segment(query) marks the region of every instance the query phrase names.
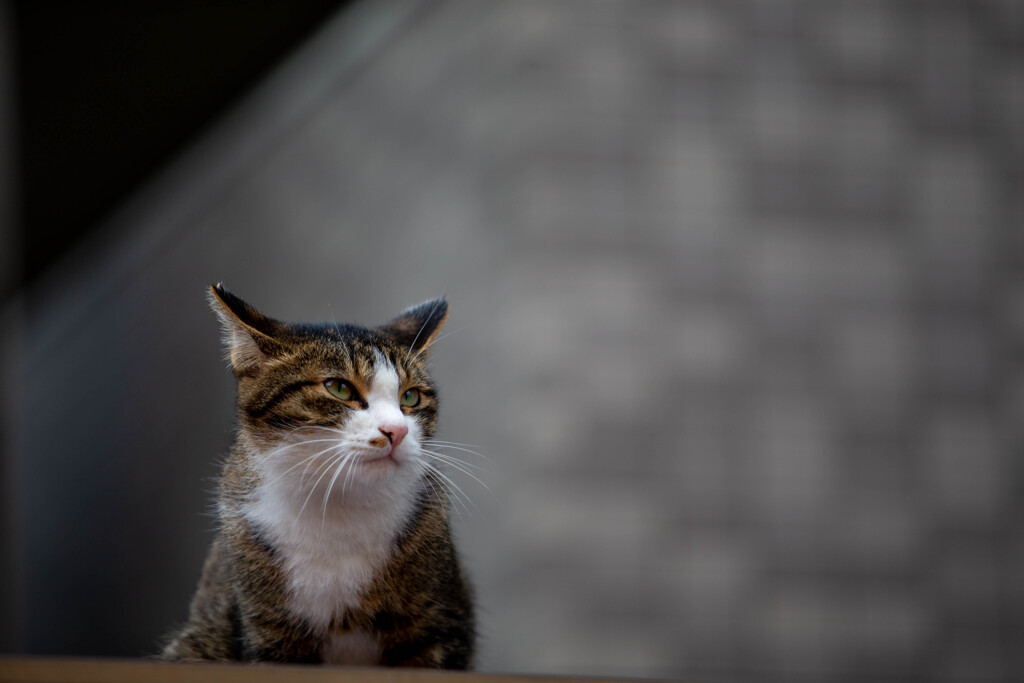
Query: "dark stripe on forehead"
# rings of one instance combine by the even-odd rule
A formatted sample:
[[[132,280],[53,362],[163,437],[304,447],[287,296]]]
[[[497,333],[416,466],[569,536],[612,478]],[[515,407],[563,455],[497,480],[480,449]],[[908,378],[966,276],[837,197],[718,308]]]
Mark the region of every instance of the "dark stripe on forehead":
[[[361,348],[357,361],[356,369],[359,375],[364,378],[369,378],[374,374],[375,366],[375,355],[369,350],[365,348]]]
[[[255,419],[261,418],[271,411],[275,407],[286,398],[308,386],[317,384],[317,382],[306,380],[296,381],[279,388],[268,397],[253,404],[245,406],[245,411],[248,417]]]
[[[345,344],[343,347],[345,354],[347,358],[347,368],[349,371],[357,366],[353,346],[352,344]]]

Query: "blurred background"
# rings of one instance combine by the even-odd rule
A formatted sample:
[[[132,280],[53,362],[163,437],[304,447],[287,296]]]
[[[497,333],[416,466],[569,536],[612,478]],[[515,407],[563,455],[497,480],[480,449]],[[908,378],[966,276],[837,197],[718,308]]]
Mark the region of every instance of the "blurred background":
[[[998,681],[1024,678],[1024,355],[1024,5],[1014,0],[815,2],[600,0],[375,0],[274,3],[76,3],[47,1],[0,4],[0,247],[2,407],[1,652],[139,657],[157,652],[159,638],[183,617],[215,524],[209,513],[218,465],[232,440],[233,386],[203,289],[218,281],[277,318],[377,323],[428,297],[447,294],[453,314],[432,362],[442,393],[441,438],[475,445],[487,487],[456,475],[471,502],[456,529],[479,594],[484,671],[680,678],[695,681]]]

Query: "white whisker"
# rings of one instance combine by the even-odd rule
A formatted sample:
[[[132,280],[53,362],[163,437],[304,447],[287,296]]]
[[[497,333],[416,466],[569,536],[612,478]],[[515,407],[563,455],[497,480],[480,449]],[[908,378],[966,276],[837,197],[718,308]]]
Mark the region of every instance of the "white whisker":
[[[325,522],[328,502],[333,487],[342,471],[347,471],[345,479],[346,481],[353,471],[351,463],[356,453],[349,451],[341,460],[338,464],[330,481],[328,487],[323,496],[322,513],[322,528]],[[344,499],[344,481],[340,498]]]
[[[301,517],[305,508],[320,482],[330,471],[333,464],[342,460],[346,454],[342,452],[342,454],[333,456],[327,460],[327,463],[331,463],[324,469],[324,471],[312,486],[306,498],[297,515],[297,519]],[[320,467],[316,469],[319,471]]]
[[[432,448],[453,450],[475,456],[488,463],[492,462],[492,459],[476,450],[476,446],[454,442],[433,439],[429,439],[424,442],[425,446]],[[464,464],[479,469],[484,469],[482,466],[470,463],[467,461],[463,460]]]
[[[442,508],[450,509],[456,513],[460,517],[464,514],[471,514],[466,503],[456,492],[453,485],[443,473],[434,466],[428,463],[425,463],[428,481],[429,481],[437,494],[439,486],[441,493],[439,499],[443,503]],[[452,505],[447,505],[447,501],[451,501]]]
[[[308,456],[294,464],[266,483],[271,484],[276,482],[298,467],[306,463],[306,467],[303,471],[300,483],[304,480],[309,467],[312,461],[337,448],[337,446],[330,446]],[[335,441],[333,440],[323,440],[326,441]],[[311,442],[303,442],[306,443],[313,443]]]
[[[335,330],[338,335],[339,339],[343,338],[341,332],[338,322],[333,313],[333,309],[329,301],[328,303],[328,307],[331,318],[335,328]]]
[[[449,498],[447,492],[443,493],[439,491],[432,475],[430,468],[428,467],[424,472],[424,479],[431,488],[436,499],[441,503],[440,508],[446,519],[448,515],[448,507],[445,503]],[[442,489],[444,488],[442,484]]]
[[[494,494],[485,483],[465,466],[472,467],[474,466],[452,457],[430,451],[423,449],[423,453],[445,464],[450,466],[475,480],[477,482],[493,496]]]
[[[343,482],[341,495],[344,500],[346,488],[347,489],[350,482],[354,481],[355,477],[354,476],[355,468],[350,466],[345,478]]]
[[[425,440],[425,443],[439,444],[443,444],[463,447],[471,449],[479,448],[479,446],[457,442],[441,440],[432,438]],[[481,454],[474,450],[475,451],[469,451],[474,453],[483,457]]]
[[[335,466],[333,466],[334,473],[329,482],[322,497],[321,531],[323,530],[326,522],[326,513],[328,502],[333,486],[344,467],[347,458],[342,458],[340,462]]]
[[[321,461],[313,471],[311,477],[316,477],[323,469],[325,474],[330,468],[339,456],[343,455],[343,448],[340,444],[328,450],[333,451],[333,454]],[[309,467],[312,463],[309,464],[304,470],[300,483],[300,487],[305,485],[306,475]]]
[[[474,451],[456,446],[452,446],[445,444],[441,444],[429,442],[425,444],[433,448],[448,448],[475,455],[482,457],[480,454]],[[480,470],[485,470],[483,466],[457,458],[456,459],[469,467]],[[455,457],[450,454],[444,454],[448,457]]]
[[[300,429],[316,429],[333,433],[340,435],[344,435],[345,431],[339,427],[333,426],[329,426],[314,424],[310,425],[306,425]]]
[[[264,457],[269,458],[274,458],[293,448],[313,443],[325,443],[336,442],[338,439],[313,439],[290,443],[273,449],[267,452]]]
[[[479,511],[475,504],[455,482],[441,470],[432,464],[425,463],[430,470],[439,477],[445,488],[449,493],[453,501],[460,503],[467,514],[471,514],[468,505],[472,505],[474,509]]]

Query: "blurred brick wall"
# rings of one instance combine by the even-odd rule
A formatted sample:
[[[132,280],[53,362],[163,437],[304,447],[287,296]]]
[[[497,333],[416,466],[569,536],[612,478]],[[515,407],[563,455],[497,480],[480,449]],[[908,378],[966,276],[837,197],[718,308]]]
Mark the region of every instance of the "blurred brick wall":
[[[525,445],[532,467],[513,487],[509,529],[520,566],[509,577],[508,619],[522,644],[510,663],[540,651],[562,670],[575,660],[624,670],[623,649],[632,649],[631,665],[675,662],[661,672],[694,677],[754,672],[785,680],[896,678],[998,679],[1024,675],[1024,555],[1021,464],[1024,215],[1021,190],[1024,166],[1024,7],[1010,3],[830,3],[537,2],[504,4],[490,43],[497,46],[486,80],[491,104],[475,142],[486,154],[486,222],[506,236],[502,276],[510,314],[503,320],[521,358],[513,391],[530,397],[508,440]]]

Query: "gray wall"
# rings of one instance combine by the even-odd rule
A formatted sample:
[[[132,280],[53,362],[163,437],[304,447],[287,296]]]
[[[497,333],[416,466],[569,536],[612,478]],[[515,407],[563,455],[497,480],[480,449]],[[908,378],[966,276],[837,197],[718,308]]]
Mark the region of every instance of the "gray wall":
[[[19,649],[40,653],[138,655],[183,614],[214,524],[207,512],[218,460],[231,442],[233,389],[202,289],[218,280],[274,316],[376,323],[426,297],[447,293],[453,313],[433,363],[443,391],[442,438],[478,445],[488,491],[469,478],[457,478],[473,503],[457,529],[480,594],[485,670],[681,677],[693,680],[1005,680],[1024,677],[1024,540],[1022,492],[1024,285],[1024,133],[1024,10],[1013,2],[450,2],[366,3],[343,15],[239,111],[113,221],[104,239],[80,252],[20,300],[28,315],[23,337],[5,327],[8,348],[24,348],[4,390],[21,415],[4,458],[19,475],[17,517],[24,600]]]

